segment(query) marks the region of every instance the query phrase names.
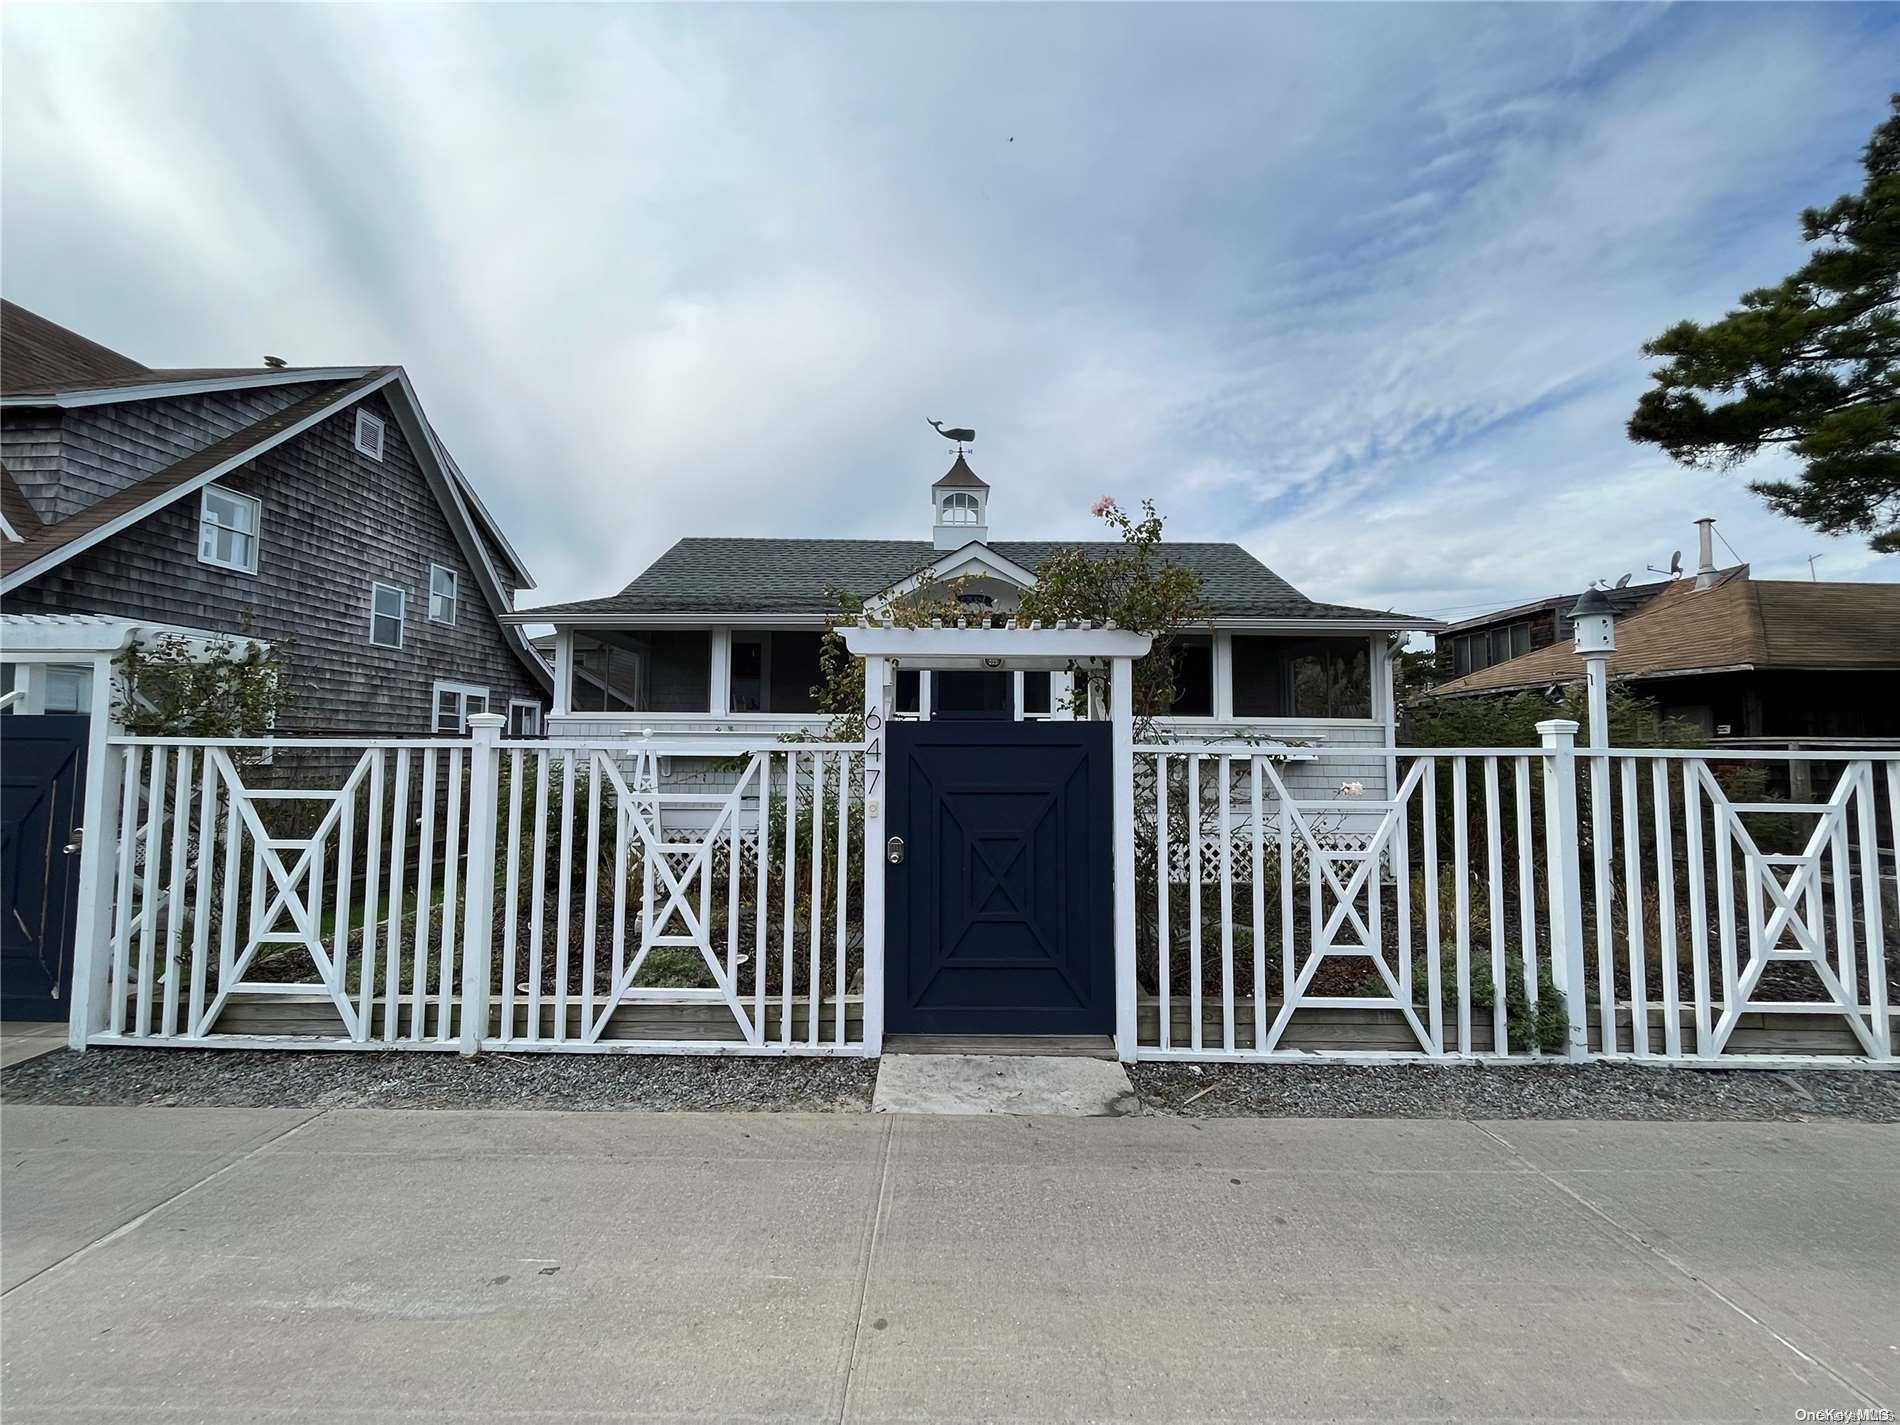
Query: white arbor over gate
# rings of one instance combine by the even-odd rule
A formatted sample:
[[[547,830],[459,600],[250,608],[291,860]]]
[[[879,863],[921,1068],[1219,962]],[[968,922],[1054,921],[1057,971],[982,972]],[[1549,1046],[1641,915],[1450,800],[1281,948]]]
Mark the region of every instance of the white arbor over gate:
[[[896,673],[901,670],[1038,671],[1089,670],[1092,690],[1105,673],[1106,698],[1090,697],[1091,711],[1105,712],[1111,727],[1112,752],[1116,1039],[1119,1057],[1133,1061],[1137,1053],[1134,817],[1131,792],[1134,770],[1133,661],[1148,652],[1154,636],[1102,624],[1061,621],[1052,623],[980,620],[913,628],[867,618],[843,631],[849,652],[865,660],[865,1052],[880,1052],[883,1016],[885,828],[883,775],[886,768],[884,731],[894,709]]]

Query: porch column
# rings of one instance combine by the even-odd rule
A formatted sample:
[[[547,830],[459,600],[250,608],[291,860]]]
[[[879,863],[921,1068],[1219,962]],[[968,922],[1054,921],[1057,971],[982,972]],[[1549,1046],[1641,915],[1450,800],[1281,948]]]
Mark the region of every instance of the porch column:
[[[710,649],[709,712],[715,716],[723,717],[731,711],[730,696],[730,681],[732,658],[732,629],[728,626],[716,626],[711,631]]]
[[[1111,720],[1114,890],[1115,1034],[1118,1057],[1127,1063],[1136,1059],[1137,1029],[1135,914],[1135,846],[1133,788],[1132,660],[1127,656],[1115,656],[1111,662],[1109,699]]]
[[[573,673],[573,630],[567,626],[556,630],[555,651],[554,692],[552,716],[564,716],[571,712],[572,706],[571,700]]]

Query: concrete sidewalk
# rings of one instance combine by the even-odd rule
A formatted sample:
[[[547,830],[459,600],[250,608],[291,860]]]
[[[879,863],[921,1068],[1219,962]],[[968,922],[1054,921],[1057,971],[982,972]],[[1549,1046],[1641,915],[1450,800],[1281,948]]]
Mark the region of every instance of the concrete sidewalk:
[[[574,1419],[735,1420],[1793,1419],[1795,1410],[1900,1407],[1900,1128],[1850,1125],[969,1118],[6,1107],[1,1113],[0,1408],[8,1423],[71,1419],[320,1420]]]

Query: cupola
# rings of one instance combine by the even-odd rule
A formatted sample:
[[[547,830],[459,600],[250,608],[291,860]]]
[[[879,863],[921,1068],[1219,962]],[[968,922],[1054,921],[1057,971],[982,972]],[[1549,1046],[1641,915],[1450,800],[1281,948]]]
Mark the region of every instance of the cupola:
[[[939,550],[952,550],[974,541],[988,541],[987,507],[990,486],[973,472],[960,450],[951,468],[932,485],[931,490],[934,547]]]

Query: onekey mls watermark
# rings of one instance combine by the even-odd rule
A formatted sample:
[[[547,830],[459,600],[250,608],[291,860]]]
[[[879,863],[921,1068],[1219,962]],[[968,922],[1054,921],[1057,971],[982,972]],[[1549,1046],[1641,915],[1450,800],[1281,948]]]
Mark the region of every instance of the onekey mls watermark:
[[[1878,1406],[1865,1406],[1848,1409],[1840,1408],[1797,1409],[1794,1413],[1794,1419],[1798,1422],[1821,1422],[1825,1425],[1888,1425],[1895,1420],[1895,1413],[1891,1408]]]

